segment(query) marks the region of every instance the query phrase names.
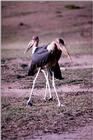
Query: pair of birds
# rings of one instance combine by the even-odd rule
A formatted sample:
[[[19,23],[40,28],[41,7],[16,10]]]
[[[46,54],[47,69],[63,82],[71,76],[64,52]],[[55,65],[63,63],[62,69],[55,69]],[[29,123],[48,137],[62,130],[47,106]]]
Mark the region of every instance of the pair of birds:
[[[44,98],[44,100],[46,100],[47,94],[47,89],[48,87],[50,97],[49,100],[52,100],[52,98],[50,86],[48,78],[48,76],[49,72],[52,77],[52,83],[54,90],[55,91],[58,103],[58,106],[62,106],[62,104],[61,104],[56,90],[54,78],[61,80],[64,78],[62,77],[60,67],[58,62],[60,58],[62,53],[64,53],[70,60],[71,62],[71,58],[68,51],[67,52],[66,46],[63,39],[59,38],[56,39],[47,45],[40,47],[38,46],[39,42],[39,37],[37,36],[33,36],[31,41],[29,43],[26,50],[25,49],[25,53],[29,51],[32,47],[32,53],[31,62],[28,73],[29,76],[34,76],[36,74],[35,78],[34,79],[31,91],[29,98],[27,102],[28,105],[32,106],[32,102],[31,99],[33,92],[36,80],[40,72],[40,71],[44,74],[46,81],[46,88]],[[47,72],[45,72],[45,70],[46,68]]]

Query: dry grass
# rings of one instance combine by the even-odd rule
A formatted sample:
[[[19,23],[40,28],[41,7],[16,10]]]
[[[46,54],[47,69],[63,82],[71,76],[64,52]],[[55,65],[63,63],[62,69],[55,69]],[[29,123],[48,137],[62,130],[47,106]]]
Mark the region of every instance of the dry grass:
[[[84,93],[74,93],[68,94],[66,93],[63,99],[64,103],[65,103],[65,107],[59,108],[56,106],[56,102],[55,100],[51,102],[43,102],[42,100],[35,97],[34,99],[33,97],[34,103],[35,104],[31,107],[27,107],[25,103],[27,99],[23,98],[19,98],[7,97],[2,97],[2,140],[5,140],[7,137],[7,140],[12,138],[13,139],[17,139],[17,138],[21,139],[23,136],[25,140],[26,138],[26,137],[30,135],[32,137],[36,135],[41,135],[45,133],[62,133],[68,131],[73,131],[80,127],[87,125],[85,124],[91,122],[92,118],[92,98],[93,98],[91,93],[87,93],[83,92]]]

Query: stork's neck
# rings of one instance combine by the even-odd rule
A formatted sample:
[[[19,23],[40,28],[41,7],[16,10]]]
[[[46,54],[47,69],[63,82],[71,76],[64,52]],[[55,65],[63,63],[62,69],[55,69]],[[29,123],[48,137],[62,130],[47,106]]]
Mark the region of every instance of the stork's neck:
[[[33,54],[38,46],[38,44],[39,43],[35,42],[32,48],[32,54]]]

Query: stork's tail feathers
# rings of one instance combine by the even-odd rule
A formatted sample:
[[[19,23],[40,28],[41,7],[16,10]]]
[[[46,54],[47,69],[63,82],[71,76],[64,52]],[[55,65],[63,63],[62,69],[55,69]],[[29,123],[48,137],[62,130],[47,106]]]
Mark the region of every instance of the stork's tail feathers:
[[[49,70],[50,75],[52,76],[52,72],[54,72],[54,76],[55,78],[60,80],[64,79],[62,76],[60,68],[58,63],[50,69]]]
[[[37,72],[36,65],[32,64],[31,65],[29,68],[28,72],[28,76],[34,76],[36,73]]]

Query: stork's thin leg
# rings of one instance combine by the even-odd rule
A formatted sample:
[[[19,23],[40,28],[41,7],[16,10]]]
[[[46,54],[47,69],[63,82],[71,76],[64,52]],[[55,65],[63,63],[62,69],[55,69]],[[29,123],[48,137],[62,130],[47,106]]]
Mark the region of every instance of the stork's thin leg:
[[[54,78],[54,73],[52,73],[52,83],[54,90],[55,91],[58,102],[58,105],[60,108],[61,104],[56,90]]]
[[[32,105],[31,101],[31,97],[33,93],[34,88],[36,80],[39,74],[40,70],[40,67],[37,73],[35,78],[34,78],[32,87],[29,98],[27,102],[28,105]]]
[[[47,91],[48,85],[47,81],[46,80],[46,87],[45,91],[44,100],[46,100]],[[53,99],[52,98],[51,92],[49,92],[49,96],[50,96],[49,100]],[[48,75],[48,73],[47,71],[47,77],[49,83]]]
[[[47,92],[47,87],[48,89],[47,80],[46,83],[46,87],[45,92],[44,99],[46,102]],[[47,76],[48,78],[48,75]]]
[[[41,70],[43,73],[45,77],[46,81],[46,89],[48,86],[50,97],[51,99],[52,97],[50,87],[49,81],[47,76],[44,70]],[[46,96],[46,95],[45,94],[45,96]]]

